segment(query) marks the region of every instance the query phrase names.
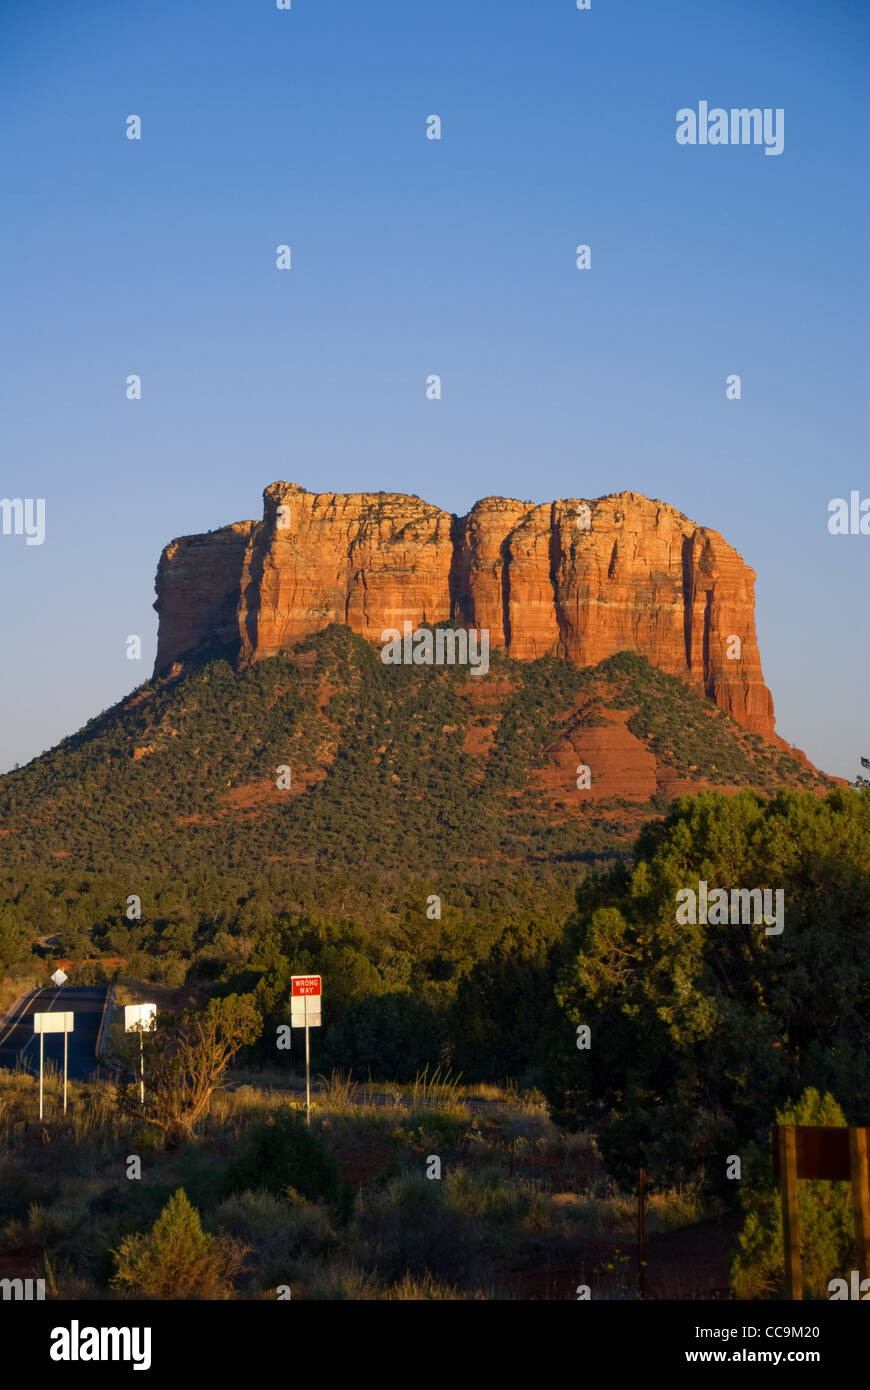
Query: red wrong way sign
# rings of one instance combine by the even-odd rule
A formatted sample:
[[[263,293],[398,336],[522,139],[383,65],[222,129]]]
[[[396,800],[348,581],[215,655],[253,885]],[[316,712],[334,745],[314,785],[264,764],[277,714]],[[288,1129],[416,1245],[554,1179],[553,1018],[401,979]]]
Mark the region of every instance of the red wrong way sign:
[[[307,1121],[310,1126],[310,1055],[309,1032],[310,1028],[319,1028],[322,1023],[322,991],[320,975],[300,975],[291,977],[290,1019],[291,1028],[304,1028],[305,1037],[306,1089],[306,1109]]]
[[[321,996],[321,975],[307,975],[291,977],[291,993],[293,997],[306,996]]]

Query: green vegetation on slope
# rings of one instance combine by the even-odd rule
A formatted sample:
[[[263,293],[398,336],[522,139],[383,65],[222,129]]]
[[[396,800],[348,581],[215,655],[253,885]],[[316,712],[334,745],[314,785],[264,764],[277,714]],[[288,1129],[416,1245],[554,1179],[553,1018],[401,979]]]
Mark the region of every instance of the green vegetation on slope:
[[[662,672],[637,655],[626,651],[604,661],[598,669],[616,695],[619,706],[636,709],[628,723],[629,730],[647,743],[660,761],[679,772],[722,785],[751,786],[769,793],[784,785],[814,786],[821,781],[807,771],[798,779],[795,759],[787,752],[772,745],[756,733],[742,728],[724,711],[697,696],[681,681]]]
[[[536,1032],[520,1006],[531,997],[541,1009],[552,992],[550,952],[586,875],[627,858],[638,825],[658,804],[626,808],[615,801],[558,811],[532,775],[548,764],[547,749],[567,726],[598,726],[609,708],[635,709],[630,727],[647,746],[651,734],[663,765],[724,781],[741,777],[766,790],[816,781],[798,762],[765,747],[677,680],[626,653],[584,671],[554,658],[515,663],[494,653],[488,677],[471,676],[466,668],[383,666],[374,647],[337,625],[315,636],[294,658],[275,658],[237,673],[219,659],[174,679],[151,681],[40,759],[0,780],[0,966],[32,967],[31,942],[51,936],[54,954],[76,960],[76,979],[101,978],[100,967],[78,964],[93,955],[122,961],[125,977],[225,994],[253,993],[266,1022],[260,1058],[274,1061],[275,1028],[285,1019],[290,974],[317,970],[330,981],[321,1062],[398,1078],[450,1057],[469,1076],[503,1077],[539,1064]],[[291,791],[275,788],[280,766],[292,768]]]
[[[576,825],[555,824],[546,807],[520,794],[574,705],[592,693],[585,722],[600,723],[601,684],[615,692],[609,704],[636,710],[629,727],[674,769],[766,790],[821,782],[787,755],[767,745],[683,685],[632,654],[622,653],[586,670],[554,658],[519,663],[494,655],[489,677],[471,677],[465,668],[383,666],[375,649],[344,627],[333,626],[312,638],[299,664],[284,657],[263,661],[238,673],[219,660],[172,680],[151,681],[33,763],[0,779],[0,827],[4,832],[0,862],[42,861],[54,855],[75,856],[77,869],[192,872],[213,866],[245,872],[273,861],[355,871],[374,861],[382,868],[466,866],[471,857],[489,863],[609,855],[625,847],[592,816],[584,822],[581,844]],[[465,751],[466,735],[487,722],[494,727],[494,743],[486,758]],[[290,766],[297,792],[282,796],[274,790],[278,766]]]

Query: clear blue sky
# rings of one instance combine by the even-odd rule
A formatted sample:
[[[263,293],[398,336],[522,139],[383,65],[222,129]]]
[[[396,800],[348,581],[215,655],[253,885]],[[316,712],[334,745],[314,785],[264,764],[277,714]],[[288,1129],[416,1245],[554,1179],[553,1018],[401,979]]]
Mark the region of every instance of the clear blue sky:
[[[870,537],[828,535],[828,499],[870,489],[868,464],[868,6],[860,0],[594,0],[586,13],[569,0],[299,0],[285,13],[270,0],[86,0],[70,5],[4,0],[0,14],[2,341],[0,345],[0,496],[46,497],[46,543],[0,536],[3,593],[0,769],[29,760],[150,675],[156,640],[153,581],[160,549],[173,537],[260,515],[262,487],[280,478],[317,490],[410,491],[456,513],[491,493],[543,500],[635,488],[724,533],[757,572],[758,639],[780,731],[825,770],[854,778],[859,753],[870,754],[867,607]],[[785,109],[785,151],[773,158],[758,147],[679,147],[675,112],[699,103]],[[444,400],[425,400],[427,374],[443,376]],[[143,636],[143,662],[125,659],[128,633]],[[725,401],[727,374],[740,373],[744,399]],[[575,269],[574,247],[591,244],[592,270]],[[125,400],[128,374],[142,375],[143,400]],[[274,268],[279,243],[292,245],[292,271]],[[425,139],[427,115],[443,118],[442,141]],[[127,115],[142,117],[142,141],[125,139]]]

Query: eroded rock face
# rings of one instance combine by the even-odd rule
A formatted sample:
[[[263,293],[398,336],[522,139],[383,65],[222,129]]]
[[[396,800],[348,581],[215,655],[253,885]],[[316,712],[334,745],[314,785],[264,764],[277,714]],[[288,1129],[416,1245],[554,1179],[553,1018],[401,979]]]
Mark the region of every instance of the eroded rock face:
[[[480,500],[465,518],[456,518],[416,497],[396,494],[312,494],[297,485],[278,482],[265,489],[263,521],[237,523],[214,532],[173,541],[162,554],[156,580],[159,635],[155,673],[220,648],[240,664],[289,650],[303,637],[338,621],[377,644],[384,629],[449,622],[489,629],[491,646],[524,661],[550,653],[589,666],[622,649],[638,652],[664,671],[681,677],[751,730],[773,736],[773,704],[763,680],[754,624],[754,573],[717,532],[696,525],[670,506],[629,491],[593,500],[569,499],[539,506],[496,497]]]
[[[231,651],[238,646],[239,631],[238,614],[242,570],[249,541],[257,526],[253,521],[229,525],[213,532],[173,540],[164,550],[159,562],[155,585],[158,597],[154,606],[159,615],[158,642],[155,671],[163,673],[178,659],[207,646],[225,646]]]

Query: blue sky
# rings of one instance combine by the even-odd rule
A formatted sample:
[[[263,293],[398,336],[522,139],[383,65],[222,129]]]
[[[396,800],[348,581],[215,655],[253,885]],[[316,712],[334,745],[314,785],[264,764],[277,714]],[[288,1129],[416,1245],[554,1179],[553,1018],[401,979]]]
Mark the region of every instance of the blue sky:
[[[664,500],[725,535],[757,572],[757,633],[780,732],[825,770],[852,778],[869,747],[867,603],[870,537],[828,535],[828,501],[856,489],[868,497],[868,46],[870,9],[858,0],[594,1],[588,13],[569,0],[295,0],[287,13],[268,0],[88,0],[69,7],[5,0],[0,16],[2,339],[0,343],[0,496],[46,497],[46,543],[1,535],[3,677],[0,683],[0,770],[29,760],[150,675],[156,641],[153,581],[160,550],[173,537],[260,515],[262,487],[280,478],[320,491],[405,490],[455,513],[494,493],[541,501],[633,489]],[[679,147],[675,112],[699,104],[784,108],[785,151],[771,158],[759,147]],[[128,633],[143,636],[143,662],[125,659]],[[275,247],[292,245],[293,270],[275,270]],[[743,400],[725,400],[727,374],[741,374]],[[592,246],[592,270],[575,269],[576,244]],[[428,374],[442,375],[443,400],[426,401]],[[128,374],[142,375],[142,401],[125,399]],[[142,117],[142,141],[125,139],[127,115]],[[442,141],[425,139],[427,115],[443,119]]]

